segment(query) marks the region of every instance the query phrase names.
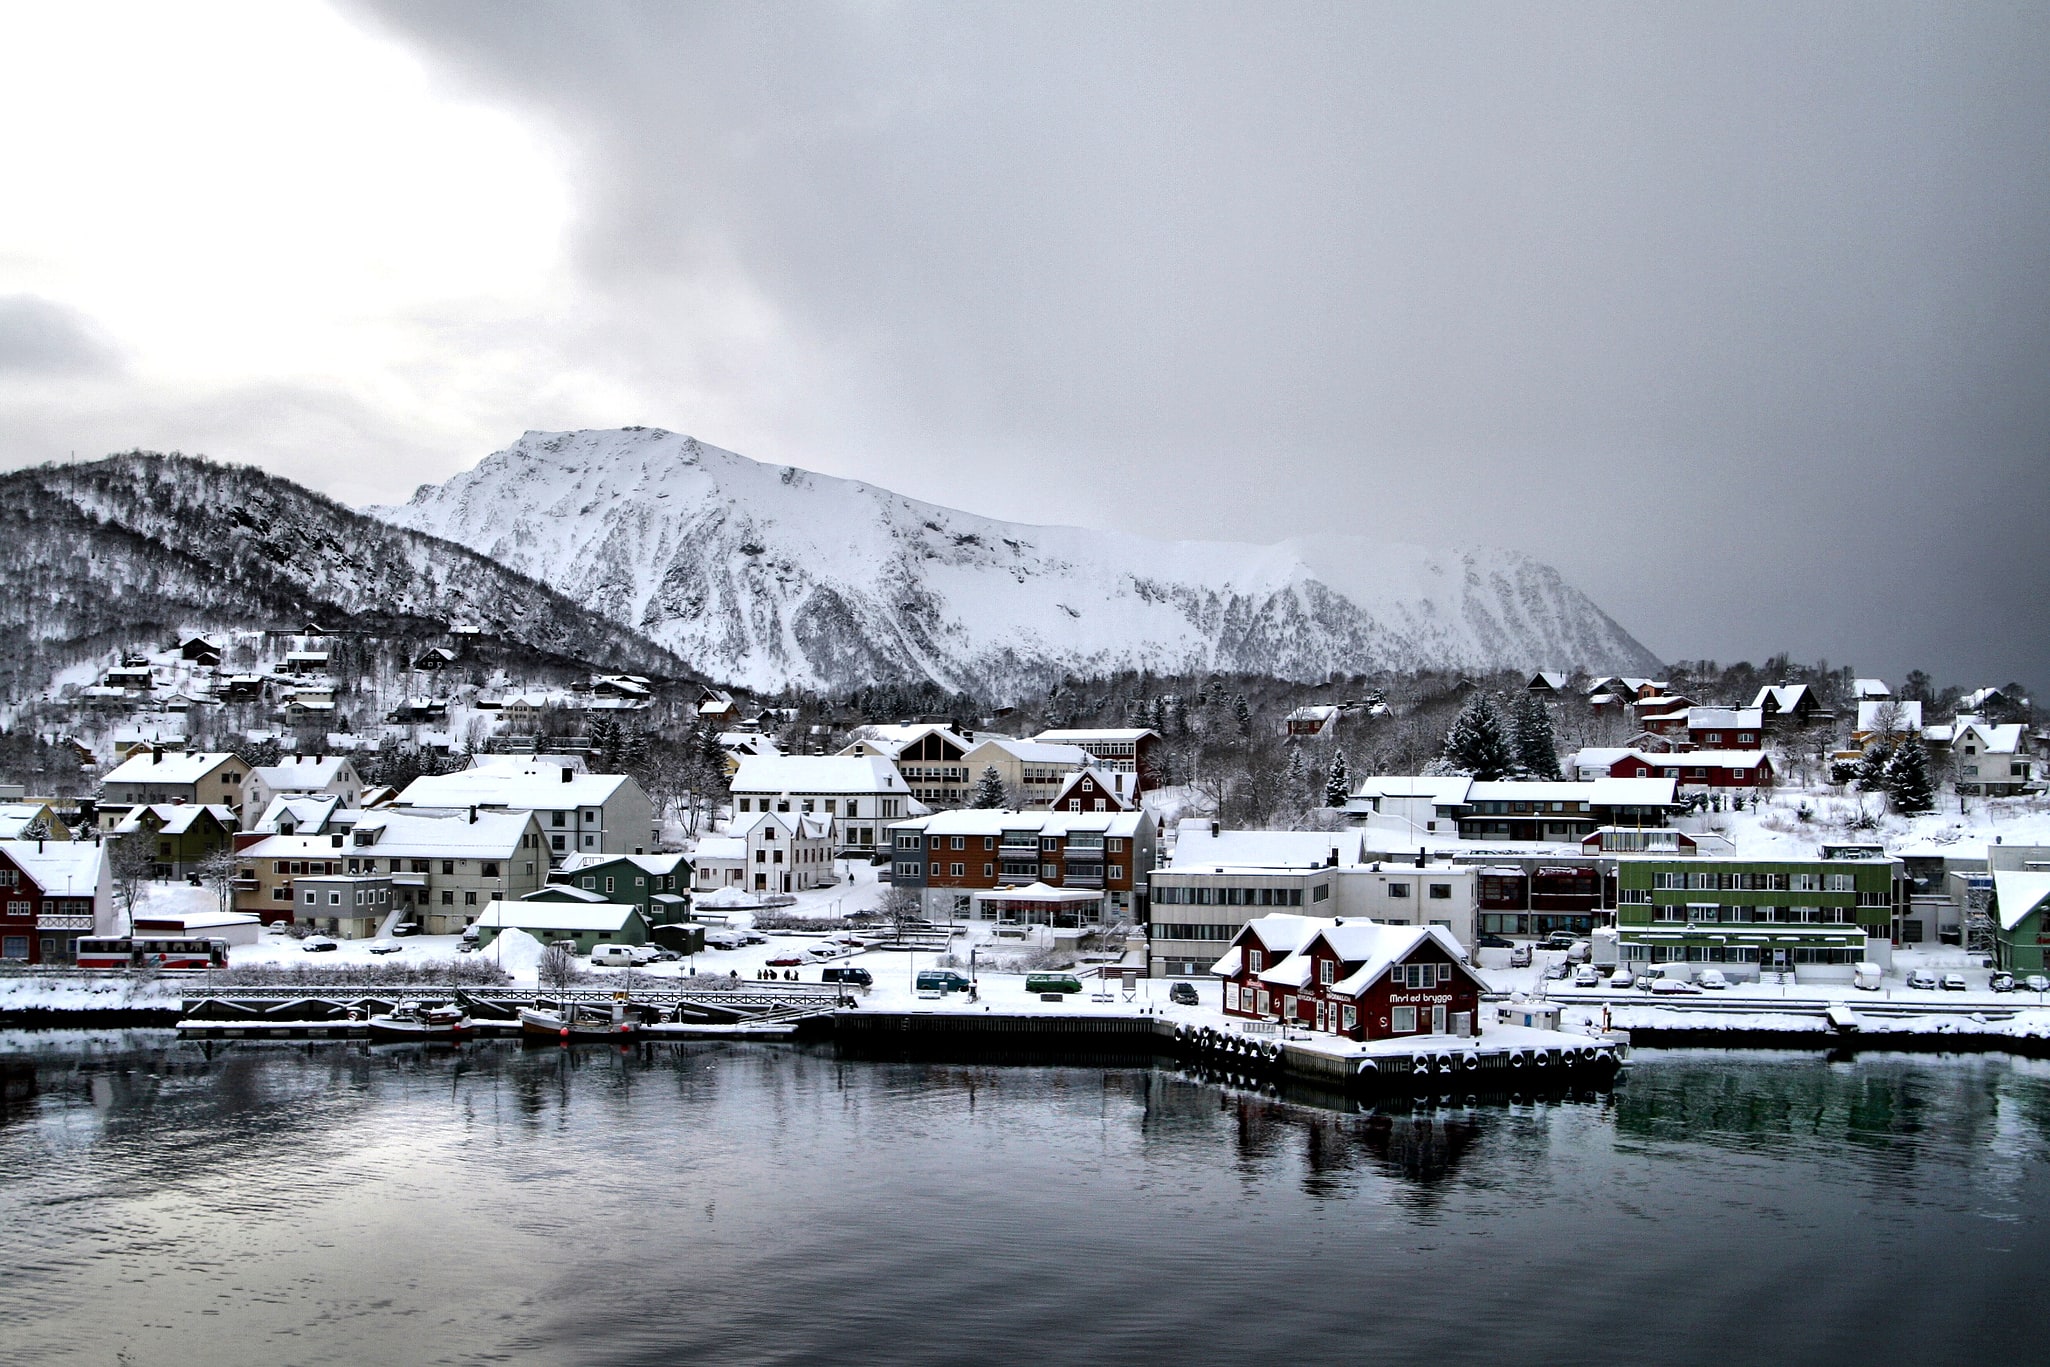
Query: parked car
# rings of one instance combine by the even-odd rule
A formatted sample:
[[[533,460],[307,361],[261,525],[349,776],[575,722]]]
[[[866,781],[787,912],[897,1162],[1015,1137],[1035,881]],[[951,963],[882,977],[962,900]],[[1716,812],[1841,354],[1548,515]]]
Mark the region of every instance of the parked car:
[[[705,932],[704,943],[708,949],[727,950],[736,950],[744,947],[748,942],[746,936],[740,932],[729,929],[710,929]]]
[[[661,961],[665,952],[658,946],[647,944],[629,946],[632,953],[632,962],[634,966],[642,966]],[[670,954],[669,958],[674,959],[676,955]]]
[[[1662,977],[1653,981],[1651,991],[1657,995],[1698,995],[1701,989],[1692,983],[1678,977]]]
[[[315,936],[309,938],[302,943],[302,952],[325,952],[334,951],[339,948],[338,944],[334,939],[324,936]]]
[[[1084,991],[1081,981],[1073,975],[1064,973],[1028,973],[1025,985],[1027,993],[1044,994],[1076,994]]]
[[[1029,933],[1029,929],[1024,923],[1013,920],[998,920],[993,926],[993,934],[998,937],[1017,938],[1026,937]]]
[[[1533,961],[1533,947],[1527,943],[1515,945],[1511,950],[1510,961],[1510,967],[1529,967]]]
[[[1958,972],[1948,972],[1943,975],[1941,983],[1942,989],[1948,991],[1967,991],[1967,983],[1963,974]]]
[[[1481,934],[1476,941],[1476,946],[1480,948],[1514,948],[1514,942],[1503,936],[1495,934]]]
[[[915,976],[914,985],[917,991],[935,991],[943,993],[968,990],[970,984],[969,979],[958,971],[941,969],[920,970]]]
[[[2027,990],[2038,993],[2050,992],[2050,977],[2042,974],[2031,974],[2025,979],[2023,984]]]
[[[1192,982],[1175,982],[1171,987],[1169,993],[1170,1000],[1176,1004],[1189,1005],[1200,1005],[1200,999],[1197,989]]]
[[[1583,964],[1574,973],[1573,980],[1575,987],[1596,987],[1601,985],[1601,976],[1592,965]]]
[[[1921,990],[1936,990],[1938,986],[1938,981],[1934,973],[1924,969],[1918,969],[1910,972],[1905,983],[1909,988]]]
[[[1714,968],[1707,968],[1702,970],[1697,980],[1698,985],[1703,989],[1716,990],[1726,989],[1729,985],[1727,977],[1721,970]]]
[[[821,971],[821,982],[838,983],[868,988],[873,986],[873,978],[868,969],[857,966],[828,966]]]
[[[1989,980],[1989,987],[1991,991],[1998,993],[2009,993],[2015,991],[2017,986],[2015,977],[2011,972],[1999,971],[1993,974]]]
[[[264,926],[264,933],[271,934],[284,934],[289,935],[293,929],[293,923],[289,921],[277,921]]]
[[[683,957],[675,951],[659,947],[652,947],[650,962],[659,963],[668,963],[678,961]]]
[[[389,941],[381,940],[372,943],[368,948],[369,952],[374,955],[386,955],[401,952],[403,946]]]
[[[417,923],[411,922],[404,922],[392,927],[391,935],[399,937],[417,935],[420,929]]]
[[[478,952],[481,947],[480,943],[477,939],[464,938],[459,941],[458,948],[458,953],[469,953]]]
[[[1571,948],[1577,938],[1572,932],[1564,931],[1555,931],[1548,934],[1542,942],[1542,947],[1549,950],[1565,950]]]
[[[779,951],[765,961],[769,967],[793,967],[805,965],[816,960],[804,950],[792,948]]]
[[[1618,966],[1609,980],[1609,986],[1614,989],[1628,989],[1634,987],[1637,981],[1635,976],[1629,969]]]
[[[1543,976],[1545,980],[1556,981],[1563,980],[1567,978],[1571,970],[1567,963],[1560,961],[1560,962],[1548,964],[1543,971]]]

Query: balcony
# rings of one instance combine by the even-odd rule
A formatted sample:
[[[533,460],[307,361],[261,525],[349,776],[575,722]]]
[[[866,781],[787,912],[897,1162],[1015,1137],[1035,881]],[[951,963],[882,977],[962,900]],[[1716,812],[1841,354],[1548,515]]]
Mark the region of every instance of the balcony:
[[[95,928],[95,917],[90,914],[56,914],[44,913],[37,916],[37,929],[53,931],[76,931],[91,933]]]

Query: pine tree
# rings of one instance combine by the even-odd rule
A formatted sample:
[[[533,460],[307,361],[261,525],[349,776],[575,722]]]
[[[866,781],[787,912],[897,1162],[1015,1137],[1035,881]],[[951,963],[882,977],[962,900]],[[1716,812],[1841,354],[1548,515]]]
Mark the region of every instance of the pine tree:
[[[1485,781],[1501,779],[1514,772],[1517,762],[1516,753],[1498,710],[1484,694],[1476,693],[1459,715],[1446,735],[1443,756],[1448,763],[1475,778]]]
[[[1520,772],[1531,779],[1556,780],[1560,778],[1556,743],[1549,710],[1537,695],[1527,692],[1518,698],[1513,710],[1514,746]]]
[[[589,755],[593,768],[601,772],[615,772],[620,736],[619,724],[610,714],[600,713],[592,718],[586,728],[586,739],[589,746]]]
[[[1306,760],[1300,747],[1290,746],[1282,781],[1282,794],[1285,810],[1292,815],[1309,809],[1312,786]]]
[[[1252,717],[1249,705],[1243,694],[1234,696],[1232,711],[1237,732],[1241,738],[1250,739],[1252,734]]]
[[[1894,747],[1875,739],[1867,744],[1858,766],[1857,783],[1860,790],[1868,792],[1883,791],[1887,788],[1887,769],[1894,753]]]
[[[1926,750],[1919,738],[1910,736],[1897,747],[1886,765],[1884,776],[1886,792],[1894,812],[1909,815],[1933,811],[1935,803]]]
[[[984,769],[978,780],[971,803],[972,807],[978,809],[1001,809],[1005,804],[1005,786],[1001,773],[993,764]]]
[[[1345,753],[1342,748],[1336,751],[1327,778],[1325,793],[1325,806],[1330,807],[1343,807],[1350,797],[1348,763]]]

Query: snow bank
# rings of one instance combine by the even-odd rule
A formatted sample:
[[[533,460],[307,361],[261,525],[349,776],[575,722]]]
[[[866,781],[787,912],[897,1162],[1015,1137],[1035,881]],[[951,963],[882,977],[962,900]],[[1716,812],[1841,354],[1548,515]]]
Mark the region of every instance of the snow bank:
[[[530,981],[535,980],[546,949],[537,938],[524,930],[510,929],[499,935],[483,953],[499,965],[517,981]]]

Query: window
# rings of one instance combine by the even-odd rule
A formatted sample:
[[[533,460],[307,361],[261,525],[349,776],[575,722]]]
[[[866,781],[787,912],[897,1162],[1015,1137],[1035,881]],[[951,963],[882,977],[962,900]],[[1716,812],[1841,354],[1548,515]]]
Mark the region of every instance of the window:
[[[445,877],[452,877],[455,873],[455,861],[451,860],[444,860],[442,863],[442,875]]]
[[[1408,899],[1411,891],[1410,886],[1404,883],[1395,883],[1388,886],[1388,893],[1391,898],[1398,899]]]
[[[1328,960],[1320,960],[1318,966],[1318,980],[1321,985],[1327,986],[1335,981],[1335,962]]]
[[[495,878],[499,876],[499,865],[495,862],[484,862],[481,867],[481,876],[487,878]]]
[[[1399,1006],[1391,1009],[1390,1033],[1403,1034],[1416,1032],[1416,1008],[1412,1006]]]
[[[1437,982],[1441,984],[1450,984],[1452,971],[1450,963],[1441,962],[1437,966]]]
[[[916,863],[898,863],[894,866],[893,875],[896,880],[915,881],[920,877],[922,866]]]
[[[565,850],[565,840],[563,836],[558,835],[551,837],[552,849],[557,852],[561,852]]]
[[[330,906],[336,906],[340,905],[341,900],[339,891],[330,891],[328,901]]]
[[[317,904],[317,893],[309,889],[304,896],[305,905],[312,906]]]
[[[1440,883],[1433,883],[1428,885],[1428,897],[1433,900],[1449,900],[1452,896],[1452,888],[1450,884]]]
[[[1110,865],[1107,869],[1107,875],[1110,880],[1121,880],[1124,876],[1125,871],[1123,865]]]
[[[988,862],[983,865],[983,871],[982,876],[986,879],[993,878],[994,874],[994,866]]]
[[[1330,884],[1318,884],[1312,888],[1312,902],[1322,902],[1328,900],[1330,895]]]
[[[440,894],[440,901],[441,905],[448,906],[454,905],[454,894],[452,890],[443,890]]]
[[[580,878],[579,882],[582,889],[595,891],[596,878],[592,875],[587,875]]]
[[[474,906],[478,904],[478,895],[476,891],[471,890],[464,893],[464,904],[467,906]]]
[[[1262,971],[1264,964],[1264,954],[1262,950],[1254,949],[1248,951],[1247,957],[1248,969],[1252,974]]]
[[[1357,1028],[1357,1008],[1352,1005],[1347,1005],[1342,1008],[1343,1030],[1351,1031]]]
[[[551,826],[559,828],[566,825],[566,814],[561,811],[555,811],[551,813]]]
[[[954,836],[950,838],[950,849],[957,851],[965,849],[965,837],[959,836]]]

